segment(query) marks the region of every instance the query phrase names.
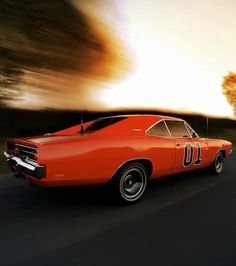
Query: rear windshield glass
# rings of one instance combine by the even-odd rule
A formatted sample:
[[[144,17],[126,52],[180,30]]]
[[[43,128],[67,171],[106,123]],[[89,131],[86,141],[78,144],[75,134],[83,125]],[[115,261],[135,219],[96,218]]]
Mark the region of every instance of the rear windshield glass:
[[[97,131],[114,124],[123,120],[127,118],[128,117],[113,117],[109,118],[103,118],[96,120],[89,126],[87,127],[89,128],[85,129],[84,133],[91,133]]]

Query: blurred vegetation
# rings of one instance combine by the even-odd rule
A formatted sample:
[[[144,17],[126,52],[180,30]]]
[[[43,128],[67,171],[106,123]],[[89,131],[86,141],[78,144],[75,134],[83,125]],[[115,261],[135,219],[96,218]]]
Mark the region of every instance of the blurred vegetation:
[[[100,38],[91,26],[86,15],[74,6],[72,1],[66,0],[1,0],[0,3],[0,97],[0,103],[6,103],[12,100],[19,99],[23,94],[22,85],[32,91],[37,92],[40,73],[55,73],[50,75],[75,72],[78,77],[89,73],[107,52],[106,43],[102,42]],[[26,78],[29,71],[37,81]],[[48,90],[48,86],[43,89],[41,84],[40,90]],[[51,91],[56,92],[55,83]]]
[[[222,84],[223,92],[231,106],[233,107],[235,115],[236,115],[236,73],[232,72],[229,72],[225,77],[224,75],[224,79]]]

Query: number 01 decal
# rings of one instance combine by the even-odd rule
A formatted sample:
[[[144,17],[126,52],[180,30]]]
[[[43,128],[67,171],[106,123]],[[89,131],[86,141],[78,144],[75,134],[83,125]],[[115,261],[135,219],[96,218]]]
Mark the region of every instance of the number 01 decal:
[[[184,150],[184,154],[183,163],[184,167],[187,167],[193,164],[196,165],[201,164],[202,160],[201,157],[201,146],[199,142],[194,143],[197,151],[197,155],[194,160],[194,145],[193,144],[189,142],[190,143],[185,143]],[[193,159],[194,161],[193,163]]]

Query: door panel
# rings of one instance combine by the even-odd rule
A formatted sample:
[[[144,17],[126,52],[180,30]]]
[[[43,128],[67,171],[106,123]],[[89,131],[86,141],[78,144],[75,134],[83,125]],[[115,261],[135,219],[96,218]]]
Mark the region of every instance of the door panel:
[[[207,165],[208,147],[208,143],[206,139],[202,138],[194,138],[192,141],[194,145],[195,160],[193,165],[193,169],[201,168],[202,167],[206,167]]]
[[[192,139],[190,138],[175,138],[176,150],[175,168],[175,172],[180,172],[188,170],[191,166],[193,158],[193,154]]]
[[[190,138],[185,138],[187,139],[175,139],[176,143],[176,157],[175,168],[176,172],[179,172],[191,170],[199,168],[206,166],[207,162],[206,160],[207,156],[208,147],[207,142],[203,139],[198,138],[194,139]]]

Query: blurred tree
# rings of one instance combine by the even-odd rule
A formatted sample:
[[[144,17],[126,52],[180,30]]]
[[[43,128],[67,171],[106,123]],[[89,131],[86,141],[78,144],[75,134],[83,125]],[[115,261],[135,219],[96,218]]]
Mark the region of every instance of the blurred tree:
[[[234,110],[235,116],[236,114],[236,73],[232,72],[229,72],[228,75],[224,76],[223,83],[222,82],[223,92],[227,99],[229,103],[230,103]]]
[[[93,63],[98,51],[102,52],[104,46],[93,31],[89,24],[87,19],[84,14],[78,10],[66,0],[40,0],[1,0],[0,5],[0,17],[1,21],[0,28],[0,57],[6,62],[10,62],[24,68],[35,67],[45,68],[55,70],[64,70],[64,69],[85,71],[86,67]],[[94,49],[96,53],[92,52]]]
[[[63,0],[1,0],[0,3],[0,96],[0,104],[21,96],[20,86],[25,82],[24,77],[25,72],[29,71],[32,73],[40,73],[44,71],[56,71],[60,73],[71,71],[76,71],[78,76],[88,72],[91,67],[98,62],[102,54],[105,53],[105,46],[91,27],[86,16],[72,5],[69,1]]]
[[[20,97],[21,93],[21,91],[17,86],[19,82],[23,83],[22,79],[22,75],[23,73],[21,69],[5,64],[6,65],[2,65],[0,69],[0,88],[1,90],[0,97],[0,104],[2,101],[2,104],[7,101],[13,99],[17,97]],[[1,88],[5,88],[3,89],[2,90]]]

